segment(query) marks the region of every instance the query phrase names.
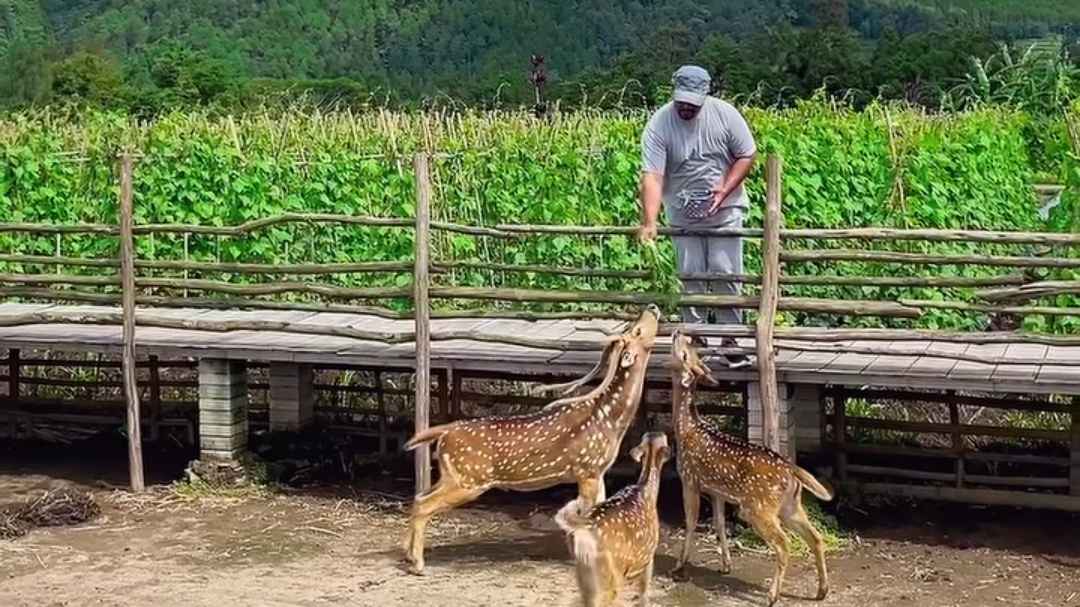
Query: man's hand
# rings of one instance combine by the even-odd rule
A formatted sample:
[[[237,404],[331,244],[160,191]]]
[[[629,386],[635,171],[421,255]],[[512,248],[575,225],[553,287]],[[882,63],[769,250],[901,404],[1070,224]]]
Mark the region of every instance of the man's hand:
[[[751,168],[756,157],[756,154],[743,158],[738,158],[731,166],[724,180],[712,188],[713,201],[708,211],[708,215],[712,215],[720,209],[726,199],[743,183]]]
[[[726,188],[726,184],[720,184],[713,187],[712,190],[713,201],[708,210],[707,215],[712,215],[718,211],[723,204],[724,200],[730,195],[730,190]]]
[[[652,242],[656,239],[658,231],[657,225],[654,223],[643,223],[638,230],[637,235],[640,244],[646,245]]]

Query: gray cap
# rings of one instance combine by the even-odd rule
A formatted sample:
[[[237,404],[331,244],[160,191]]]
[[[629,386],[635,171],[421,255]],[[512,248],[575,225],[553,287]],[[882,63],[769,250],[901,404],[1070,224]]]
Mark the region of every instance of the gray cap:
[[[703,105],[710,91],[711,77],[705,69],[694,65],[684,65],[673,74],[672,81],[674,88],[673,97],[675,101],[688,103],[698,106]]]

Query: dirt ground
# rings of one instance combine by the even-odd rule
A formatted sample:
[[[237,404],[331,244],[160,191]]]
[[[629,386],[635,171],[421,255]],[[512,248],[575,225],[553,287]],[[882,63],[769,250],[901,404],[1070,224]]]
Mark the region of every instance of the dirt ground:
[[[141,497],[108,486],[124,483],[123,467],[106,472],[93,459],[28,465],[8,458],[0,460],[0,502],[16,501],[62,483],[92,489],[103,508],[102,517],[78,527],[39,529],[20,539],[0,542],[0,606],[288,606],[344,605],[367,606],[575,606],[577,591],[564,543],[554,531],[550,516],[574,492],[569,488],[529,495],[493,493],[477,503],[436,520],[429,532],[428,575],[414,578],[400,569],[398,544],[405,524],[404,502],[394,498],[407,492],[408,484],[395,479],[245,498],[183,498],[161,484]],[[1031,511],[897,503],[853,508],[841,506],[837,516],[855,538],[846,549],[829,555],[833,592],[823,604],[810,600],[817,586],[811,561],[805,556],[795,558],[781,605],[966,607],[983,605],[1080,607],[1080,517]],[[773,569],[768,556],[750,549],[737,551],[732,575],[717,574],[715,545],[706,529],[688,581],[674,582],[668,575],[681,531],[677,484],[663,494],[665,527],[650,599],[655,606],[763,606],[765,585]],[[609,492],[627,481],[609,478]],[[155,482],[171,475],[150,471]]]

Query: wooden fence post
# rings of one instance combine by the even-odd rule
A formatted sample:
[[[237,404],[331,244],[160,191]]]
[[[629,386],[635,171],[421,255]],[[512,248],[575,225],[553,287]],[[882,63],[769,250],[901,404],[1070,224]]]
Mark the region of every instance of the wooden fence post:
[[[842,389],[836,392],[834,399],[834,436],[836,467],[836,476],[842,483],[847,481],[848,477],[846,444],[847,424],[847,414],[846,409],[848,397],[847,391]]]
[[[151,420],[150,429],[152,442],[157,442],[160,438],[160,431],[162,412],[160,377],[160,363],[157,356],[151,355],[149,358],[149,368],[150,410]]]
[[[1074,396],[1073,401],[1071,425],[1070,472],[1070,493],[1071,495],[1080,497],[1080,396]]]
[[[8,397],[12,402],[18,401],[20,396],[20,349],[9,349],[8,356],[8,382],[9,384]]]
[[[123,335],[122,364],[124,395],[127,405],[127,428],[128,434],[130,483],[133,491],[140,492],[144,490],[143,462],[141,444],[141,427],[139,397],[136,375],[135,340],[135,301],[136,295],[134,262],[133,211],[133,157],[129,154],[122,154],[120,160],[120,196],[119,205]]]
[[[429,156],[425,153],[418,153],[414,159],[417,198],[415,214],[415,255],[413,304],[414,302],[416,372],[415,379],[415,432],[421,432],[429,428],[431,378],[430,377],[430,344],[429,263],[431,186],[429,168]],[[417,494],[427,492],[431,487],[430,448],[425,442],[415,450],[415,481]]]
[[[781,210],[782,160],[776,155],[769,155],[766,163],[767,196],[762,245],[762,280],[759,311],[756,328],[756,348],[758,361],[761,398],[763,430],[762,443],[778,453],[780,449],[779,424],[779,399],[775,361],[774,340],[774,327],[780,292],[779,282],[780,270],[780,232],[783,222]]]
[[[956,483],[956,488],[963,488],[964,484],[965,470],[965,464],[963,450],[963,436],[961,432],[961,427],[959,413],[959,405],[955,402],[950,402],[949,405],[952,449],[956,457],[955,467]],[[951,390],[946,393],[952,396],[956,392]]]

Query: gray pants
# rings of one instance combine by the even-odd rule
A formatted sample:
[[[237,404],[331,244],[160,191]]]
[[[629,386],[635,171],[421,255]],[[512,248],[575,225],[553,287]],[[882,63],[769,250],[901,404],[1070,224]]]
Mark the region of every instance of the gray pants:
[[[704,273],[741,274],[743,270],[743,245],[741,237],[725,236],[674,236],[673,240],[675,245],[678,273]],[[729,281],[717,281],[683,280],[683,292],[689,294],[739,295],[740,291],[740,283]],[[741,309],[723,308],[713,308],[715,324],[742,324],[742,313]],[[708,323],[709,309],[692,306],[686,306],[681,310],[684,323]],[[742,226],[740,222],[725,227]]]

